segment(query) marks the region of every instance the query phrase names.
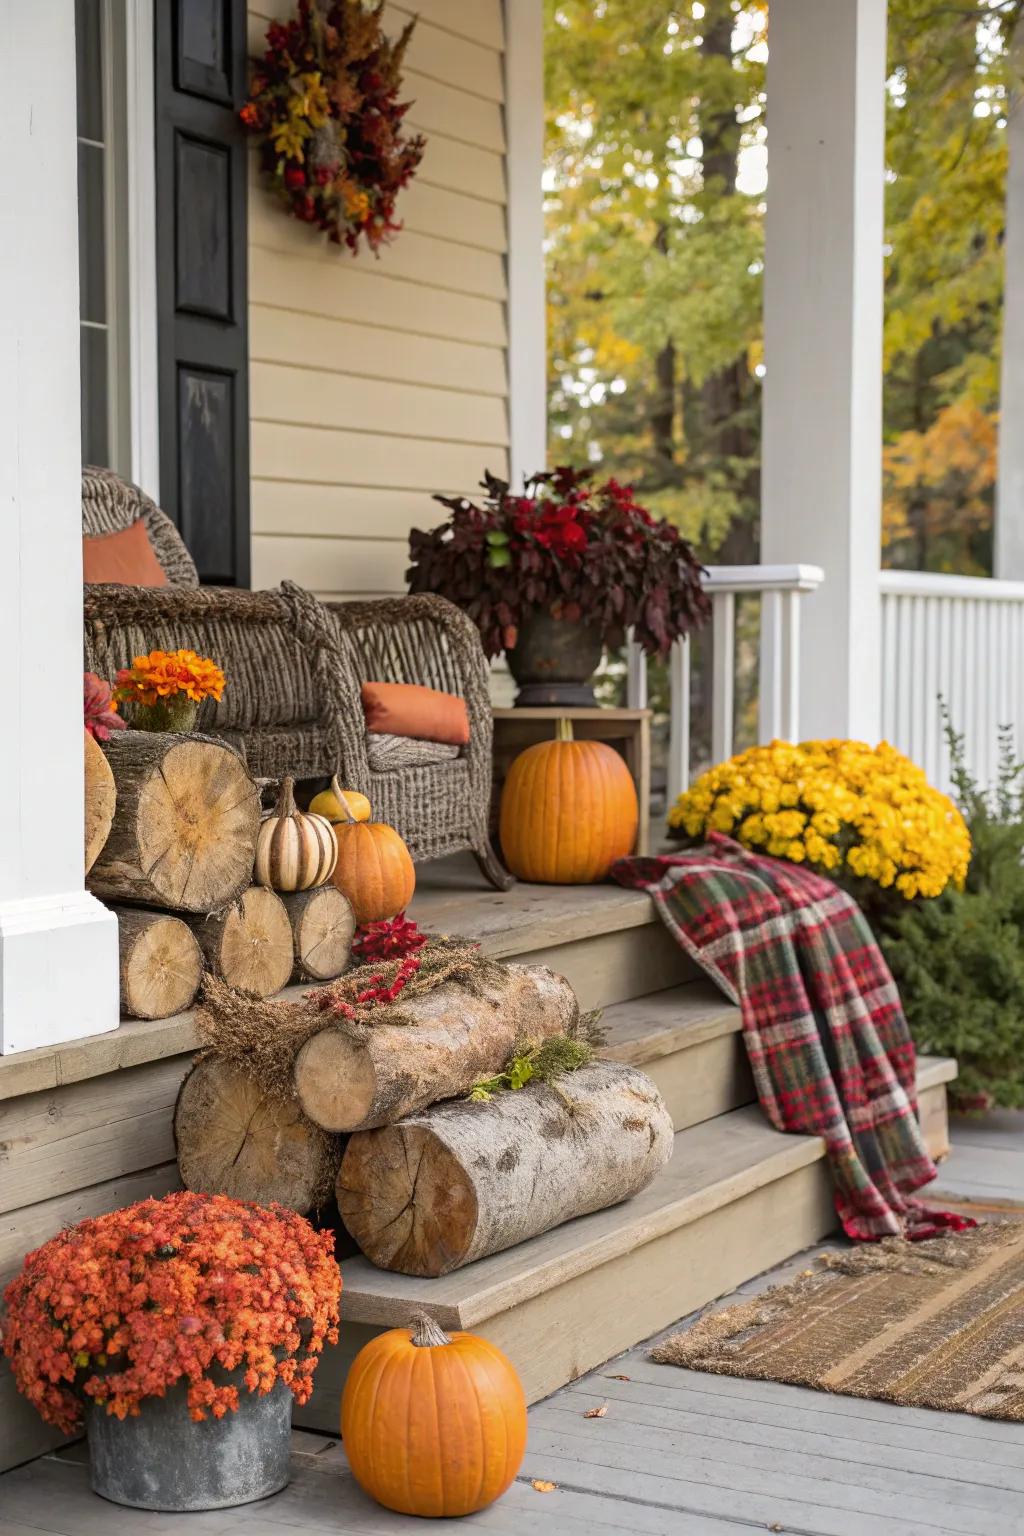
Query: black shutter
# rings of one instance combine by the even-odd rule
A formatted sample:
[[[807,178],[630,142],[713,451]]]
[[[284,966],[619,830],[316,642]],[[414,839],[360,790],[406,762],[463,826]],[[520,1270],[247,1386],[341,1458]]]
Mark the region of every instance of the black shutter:
[[[249,437],[247,290],[247,148],[237,112],[246,95],[246,0],[159,0],[155,6],[157,257],[161,504],[179,528],[204,582],[246,587],[249,582]]]

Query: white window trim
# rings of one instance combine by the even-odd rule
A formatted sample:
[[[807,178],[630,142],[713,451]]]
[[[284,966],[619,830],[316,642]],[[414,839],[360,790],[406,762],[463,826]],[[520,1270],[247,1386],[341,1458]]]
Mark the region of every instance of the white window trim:
[[[545,103],[543,51],[543,0],[505,0],[505,108],[507,184],[508,369],[510,448],[510,476],[513,484],[545,467],[547,454],[546,357],[546,305],[543,192]]]
[[[154,0],[118,0],[124,5],[125,29],[128,254],[127,260],[130,402],[130,457],[132,478],[155,502],[160,503],[157,321],[155,139]]]

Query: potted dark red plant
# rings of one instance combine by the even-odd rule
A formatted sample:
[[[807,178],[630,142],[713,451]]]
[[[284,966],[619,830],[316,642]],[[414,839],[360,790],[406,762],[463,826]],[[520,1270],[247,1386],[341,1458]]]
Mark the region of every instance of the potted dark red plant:
[[[450,512],[445,522],[428,531],[413,530],[410,539],[411,565],[407,575],[411,592],[436,592],[461,606],[478,626],[485,651],[491,657],[504,649],[519,690],[516,705],[586,706],[596,703],[590,678],[600,662],[603,646],[620,646],[628,629],[647,654],[665,657],[674,642],[705,622],[711,607],[701,584],[701,568],[691,547],[671,523],[654,517],[636,501],[632,489],[612,479],[592,486],[590,472],[563,466],[527,479],[522,495],[512,494],[509,484],[487,473],[482,482],[483,498],[435,496]]]

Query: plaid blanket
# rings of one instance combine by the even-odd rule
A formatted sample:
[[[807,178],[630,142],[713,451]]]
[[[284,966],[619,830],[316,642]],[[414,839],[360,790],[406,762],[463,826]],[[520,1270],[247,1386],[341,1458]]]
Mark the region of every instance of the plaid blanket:
[[[755,854],[714,832],[704,847],[676,856],[620,859],[611,872],[621,884],[647,890],[676,940],[742,1011],[744,1036],[761,1106],[777,1129],[823,1136],[835,1183],[836,1208],[847,1236],[858,1241],[894,1235],[920,1240],[975,1223],[954,1213],[931,1210],[910,1195],[936,1176],[916,1119],[915,1052],[894,982],[857,902],[830,881],[804,868]]]

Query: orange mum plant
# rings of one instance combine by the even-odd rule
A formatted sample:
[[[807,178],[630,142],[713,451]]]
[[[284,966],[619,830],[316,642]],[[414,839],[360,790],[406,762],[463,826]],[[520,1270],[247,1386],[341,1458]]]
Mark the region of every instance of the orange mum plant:
[[[181,694],[197,704],[207,697],[221,700],[226,679],[223,672],[213,661],[187,649],[180,649],[174,652],[155,650],[148,654],[135,657],[131,668],[121,669],[117,675],[116,700],[150,706]]]
[[[244,1389],[266,1395],[280,1379],[301,1405],[309,1399],[315,1369],[325,1343],[337,1343],[341,1281],[330,1232],[317,1233],[304,1218],[277,1205],[265,1208],[227,1198],[183,1191],[80,1222],[27,1256],[20,1274],[7,1286],[3,1346],[19,1389],[48,1423],[69,1434],[81,1425],[83,1400],[90,1399],[121,1419],[139,1413],[142,1399],[162,1396],[173,1384],[186,1379],[191,1419],[219,1418],[239,1407],[238,1388],[212,1379],[212,1367],[244,1371]]]

